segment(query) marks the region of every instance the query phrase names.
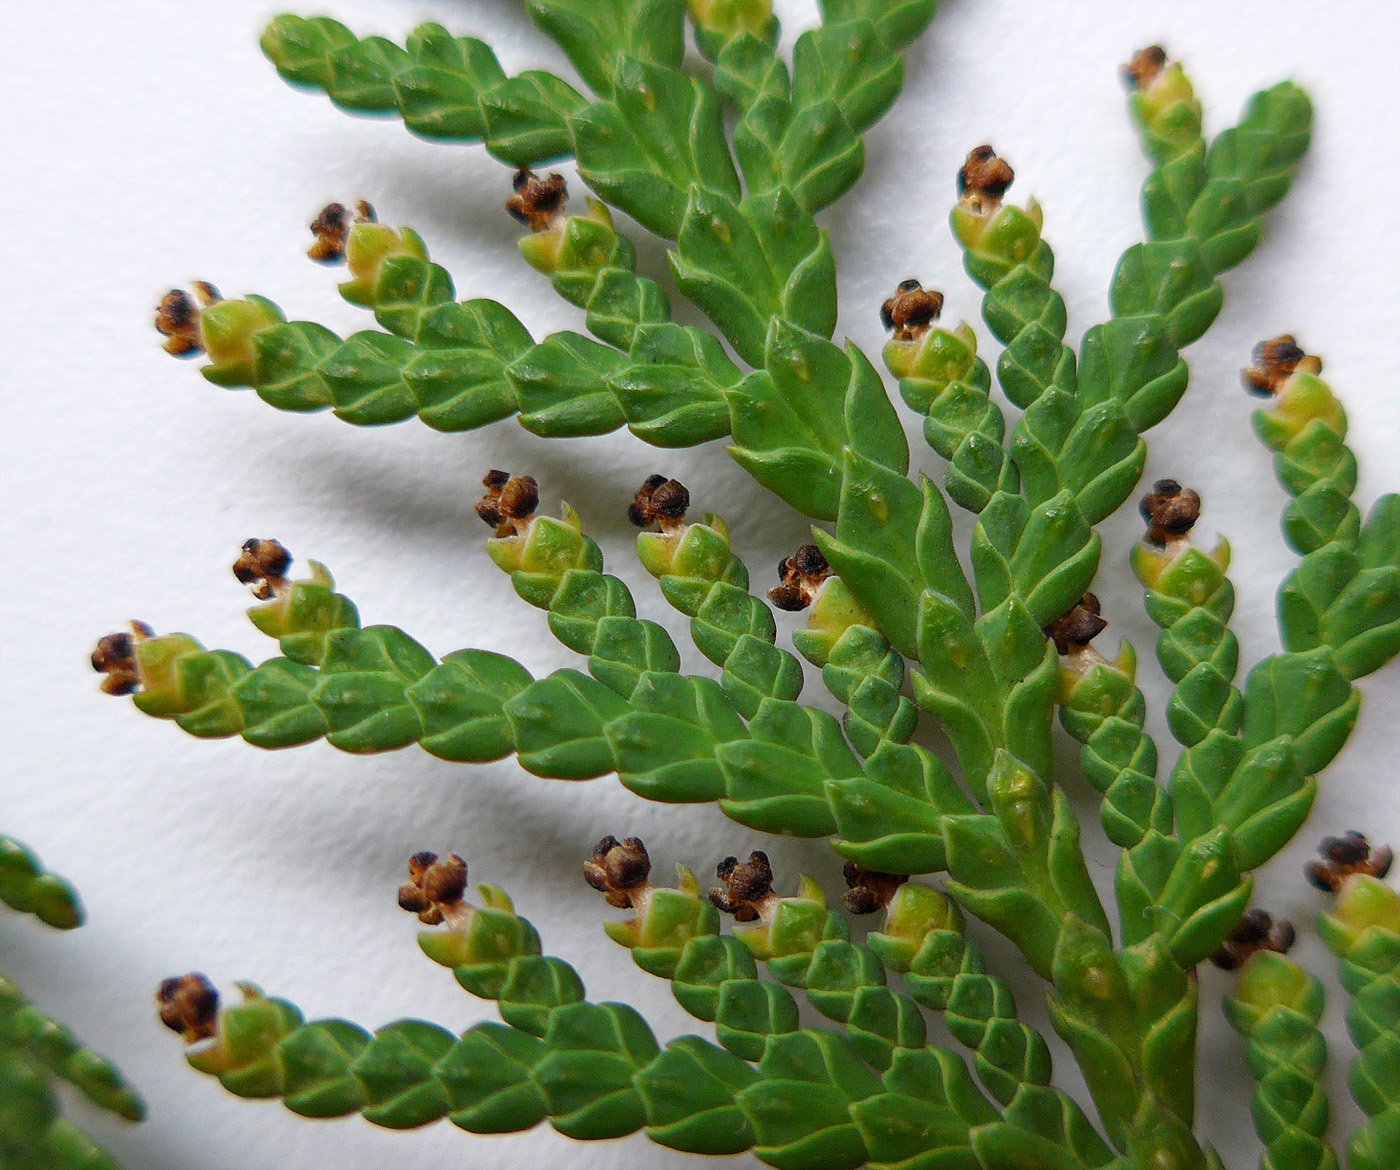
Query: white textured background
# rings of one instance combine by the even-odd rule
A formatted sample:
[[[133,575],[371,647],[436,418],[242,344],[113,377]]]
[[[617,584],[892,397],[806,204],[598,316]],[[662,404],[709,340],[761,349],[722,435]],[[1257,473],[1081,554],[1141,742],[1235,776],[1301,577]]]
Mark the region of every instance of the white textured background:
[[[702,870],[761,841],[712,809],[644,805],[610,778],[579,786],[532,778],[510,761],[468,770],[417,752],[353,759],[321,745],[270,756],[238,742],[199,743],[100,694],[85,660],[95,639],[133,616],[259,657],[273,651],[241,618],[246,599],[227,569],[244,538],[270,535],[331,566],[368,621],[400,624],[438,653],[468,645],[512,652],[541,674],[569,659],[487,559],[472,505],[487,466],[534,472],[550,509],[568,497],[637,594],[640,611],[677,629],[632,557],[624,506],[645,474],[663,469],[688,483],[698,507],[726,514],[758,584],[803,537],[804,523],[747,481],[719,445],[664,455],[627,436],[546,444],[507,420],[480,433],[443,437],[413,422],[380,431],[274,412],[248,393],[221,392],[160,352],[151,307],[169,285],[206,277],[232,296],[252,290],[345,333],[370,322],[335,295],[335,276],[305,260],[306,222],[329,199],[371,198],[386,221],[417,226],[464,296],[498,296],[538,335],[582,323],[516,255],[517,226],[500,210],[511,176],[480,149],[420,143],[391,121],[354,119],[281,83],[255,48],[268,0],[51,0],[1,5],[3,395],[3,825],[81,888],[90,924],[67,936],[0,915],[2,968],[94,1046],[117,1057],[151,1105],[139,1128],[72,1111],[133,1170],[483,1167],[667,1167],[693,1164],[637,1138],[585,1148],[551,1133],[478,1140],[444,1125],[401,1136],[355,1119],[309,1124],[273,1104],[241,1103],[183,1067],[176,1039],[155,1023],[149,995],[161,976],[197,967],[223,986],[250,977],[316,1016],[342,1014],[371,1027],[410,1014],[458,1028],[495,1014],[421,957],[392,895],[413,849],[455,849],[469,856],[474,879],[506,885],[554,952],[576,962],[594,998],[637,1001],[664,1038],[692,1028],[661,983],[641,974],[597,926],[609,912],[579,878],[579,860],[603,833],[642,834],[663,874],[676,859]],[[1400,257],[1395,212],[1400,173],[1400,6],[1378,0],[1284,3],[952,0],[909,56],[907,87],[894,113],[867,136],[867,172],[851,198],[824,215],[841,264],[842,334],[878,353],[877,303],[908,274],[947,292],[946,320],[978,319],[978,301],[945,226],[955,172],[969,146],[991,140],[1018,170],[1015,198],[1040,197],[1074,336],[1102,316],[1115,257],[1140,236],[1136,197],[1146,169],[1125,116],[1117,68],[1134,48],[1159,39],[1189,64],[1213,132],[1234,120],[1249,92],[1288,76],[1310,88],[1317,105],[1314,149],[1254,257],[1226,278],[1227,304],[1212,332],[1189,351],[1194,384],[1177,416],[1154,432],[1148,477],[1170,474],[1198,487],[1208,502],[1201,533],[1227,532],[1236,550],[1237,628],[1250,664],[1275,648],[1272,592],[1293,561],[1277,530],[1282,499],[1235,375],[1258,339],[1295,330],[1347,403],[1362,470],[1359,499],[1400,487],[1395,359],[1400,330]],[[1358,826],[1400,844],[1395,771],[1400,671],[1366,679],[1363,717],[1296,844],[1259,874],[1260,902],[1299,924],[1303,961],[1332,969],[1309,924],[1319,902],[1299,872],[1320,834]],[[509,71],[562,61],[511,0],[325,0],[355,30],[401,37],[423,18],[487,37]],[[1203,974],[1201,1127],[1235,1168],[1256,1161],[1240,1043],[1218,1015],[1223,976]],[[1144,688],[1161,703],[1149,625],[1124,557],[1141,526],[1128,512],[1108,523],[1100,590],[1113,630],[1139,646]],[[786,884],[804,867],[835,891],[840,867],[822,843],[766,843]],[[1341,1131],[1357,1117],[1342,1088],[1347,1053],[1337,992],[1328,1015]],[[1114,855],[1076,785],[1104,887]],[[780,4],[788,41],[816,18],[811,0]],[[1021,977],[1023,1011],[1043,1021],[1039,991]],[[989,939],[998,970],[1013,977],[1020,961]],[[643,268],[664,272],[661,248],[643,243]]]

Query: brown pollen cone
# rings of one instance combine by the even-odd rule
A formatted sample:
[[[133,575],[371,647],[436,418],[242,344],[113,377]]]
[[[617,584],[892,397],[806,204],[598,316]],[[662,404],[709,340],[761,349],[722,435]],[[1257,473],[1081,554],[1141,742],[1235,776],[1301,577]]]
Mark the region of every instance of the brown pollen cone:
[[[808,544],[800,547],[794,555],[780,561],[778,568],[781,584],[767,592],[769,599],[775,607],[785,611],[800,611],[812,604],[821,585],[832,574],[829,563],[816,545]]]
[[[157,330],[167,339],[162,346],[167,353],[180,357],[193,357],[204,351],[199,327],[201,306],[207,306],[221,299],[218,289],[207,282],[197,281],[193,283],[194,296],[180,289],[172,289],[163,296],[158,304],[154,323]]]
[[[883,303],[880,314],[882,322],[887,330],[894,330],[894,340],[912,340],[922,336],[940,315],[943,307],[944,299],[941,293],[931,290],[925,290],[917,279],[910,278],[900,283],[894,295]]]
[[[543,180],[525,167],[515,174],[513,181],[513,193],[505,203],[505,208],[512,217],[537,232],[548,229],[562,211],[567,200],[567,186],[562,174],[553,173]]]
[[[1325,837],[1318,848],[1322,860],[1309,862],[1305,871],[1310,883],[1322,890],[1336,893],[1347,876],[1362,874],[1384,879],[1393,864],[1393,851],[1387,846],[1373,847],[1362,833],[1350,829],[1343,837]]]
[[[1159,45],[1151,45],[1134,53],[1127,64],[1122,67],[1121,73],[1124,80],[1130,90],[1139,90],[1147,87],[1157,78],[1166,66],[1168,58],[1164,49]]]
[[[121,632],[107,635],[100,639],[90,658],[93,670],[106,675],[99,687],[104,693],[115,696],[127,695],[136,691],[140,684],[135,655],[135,647],[138,642],[152,636],[154,632],[146,623],[134,621],[130,623],[132,633]]]
[[[1092,640],[1110,624],[1100,616],[1101,608],[1097,596],[1090,591],[1069,611],[1046,627],[1046,635],[1054,641],[1057,652],[1063,655],[1087,647]]]
[[[609,905],[621,909],[635,907],[634,891],[647,886],[651,866],[647,849],[640,839],[633,837],[620,842],[610,835],[597,842],[590,859],[583,863],[584,876],[590,887],[604,894]]]
[[[162,980],[156,994],[159,1018],[164,1025],[180,1034],[186,1043],[192,1044],[215,1036],[219,1001],[218,993],[205,976],[196,972]]]
[[[957,190],[961,201],[974,211],[990,210],[1000,204],[1003,196],[1014,180],[1014,172],[1008,163],[997,155],[991,145],[981,145],[971,150],[957,177]]]
[[[512,477],[506,472],[492,469],[482,479],[487,492],[475,507],[478,517],[494,528],[497,538],[521,533],[538,506],[539,496],[537,481],[531,476]]]
[[[1165,546],[1169,538],[1180,538],[1190,532],[1200,516],[1201,501],[1197,491],[1182,487],[1176,480],[1162,479],[1155,482],[1151,491],[1140,500],[1140,513],[1148,525],[1145,541],[1156,546]]]
[[[842,895],[842,901],[847,910],[854,915],[868,915],[887,907],[898,889],[909,880],[909,875],[884,873],[869,870],[855,862],[847,862],[843,868],[843,877],[849,889]]]
[[[725,887],[714,887],[709,892],[709,899],[718,909],[733,915],[738,923],[756,920],[759,916],[758,904],[772,896],[773,873],[767,855],[761,851],[754,851],[746,862],[740,864],[735,856],[726,857],[716,868],[716,875]]]
[[[413,854],[408,863],[409,881],[398,889],[398,903],[401,908],[417,915],[424,924],[437,925],[444,921],[444,908],[450,909],[460,903],[465,893],[468,875],[467,863],[455,853],[441,859],[434,853],[425,851]]]
[[[353,221],[350,209],[338,202],[331,203],[322,209],[309,226],[316,240],[306,253],[311,259],[320,263],[329,264],[340,262],[345,258],[345,251],[352,223],[376,222],[375,210],[368,202],[361,200],[355,204]]]
[[[253,595],[260,600],[267,600],[284,591],[287,585],[286,574],[294,558],[279,541],[254,538],[244,542],[239,556],[231,568],[239,583],[252,586]]]
[[[1256,345],[1252,354],[1254,365],[1241,371],[1243,385],[1250,393],[1270,398],[1280,392],[1285,382],[1298,370],[1312,374],[1318,374],[1322,368],[1321,359],[1305,353],[1292,335],[1282,335]]]
[[[681,527],[690,505],[689,491],[677,481],[660,474],[653,474],[641,485],[628,509],[628,516],[631,523],[640,528],[646,528],[655,522],[663,533],[673,533]]]
[[[1249,911],[1235,927],[1222,945],[1211,957],[1211,961],[1221,970],[1234,971],[1255,953],[1266,950],[1285,955],[1295,941],[1294,927],[1285,920],[1274,920],[1265,910],[1255,908]]]

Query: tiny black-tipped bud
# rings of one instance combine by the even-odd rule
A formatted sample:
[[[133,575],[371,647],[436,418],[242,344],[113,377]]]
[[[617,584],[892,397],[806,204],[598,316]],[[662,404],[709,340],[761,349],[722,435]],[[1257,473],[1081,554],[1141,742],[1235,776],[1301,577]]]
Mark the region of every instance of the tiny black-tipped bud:
[[[726,858],[716,866],[716,876],[725,886],[712,888],[709,892],[710,901],[719,909],[734,916],[738,922],[753,921],[759,917],[758,905],[772,894],[773,873],[767,855],[761,851],[754,851],[746,862],[740,864],[734,855]]]
[[[1145,88],[1151,84],[1167,65],[1167,54],[1160,45],[1151,45],[1134,53],[1128,63],[1122,67],[1122,77],[1130,90],[1137,90]]]
[[[534,231],[546,230],[561,212],[567,200],[567,186],[562,175],[553,173],[543,180],[527,169],[522,168],[515,175],[512,182],[513,194],[506,200],[505,207],[511,216]]]
[[[847,862],[843,869],[843,877],[849,889],[841,896],[843,904],[849,912],[855,915],[865,915],[874,913],[887,907],[900,886],[908,881],[908,875],[892,874],[869,870],[855,862]]]
[[[886,300],[881,307],[880,316],[885,328],[894,330],[895,340],[910,340],[921,336],[941,314],[944,301],[942,294],[932,290],[925,290],[917,279],[909,279],[900,283],[895,294]]]
[[[683,522],[690,505],[689,491],[680,482],[659,474],[653,474],[641,485],[628,509],[628,517],[632,524],[640,528],[645,528],[655,522],[663,532],[672,532],[678,529]]]
[[[143,622],[131,621],[130,625],[131,633],[113,633],[100,638],[89,659],[94,670],[104,675],[100,688],[104,693],[115,696],[122,696],[134,693],[141,685],[136,660],[135,648],[138,642],[154,636],[154,631]]]
[[[1292,924],[1285,920],[1275,920],[1264,910],[1256,908],[1247,912],[1219,948],[1211,957],[1213,963],[1222,970],[1232,971],[1237,969],[1255,953],[1266,950],[1284,954],[1291,948],[1297,936]]]
[[[1101,608],[1097,596],[1091,592],[1085,594],[1073,608],[1045,628],[1046,635],[1054,641],[1057,652],[1063,655],[1088,646],[1096,636],[1110,624],[1100,616]]]
[[[163,345],[165,352],[178,357],[195,357],[204,351],[199,328],[200,310],[194,298],[183,290],[173,288],[163,296],[158,304],[154,323],[157,331],[167,338]]]
[[[1189,533],[1199,519],[1201,508],[1201,498],[1193,489],[1183,488],[1176,480],[1162,479],[1155,482],[1152,491],[1140,499],[1139,510],[1148,527],[1145,539],[1150,544],[1164,546],[1170,538],[1183,536]]]
[[[1309,882],[1325,892],[1337,892],[1346,878],[1356,874],[1364,874],[1380,879],[1388,875],[1393,863],[1393,851],[1387,846],[1373,847],[1362,833],[1350,829],[1343,837],[1325,837],[1319,847],[1322,860],[1310,862],[1305,869]]]
[[[970,151],[957,177],[957,190],[960,197],[979,206],[999,203],[1006,191],[1014,181],[1014,172],[1008,163],[997,155],[991,145],[981,145]]]
[[[165,1026],[179,1033],[186,1042],[191,1044],[215,1036],[219,1000],[218,993],[203,974],[191,973],[183,976],[168,978],[162,981],[156,993],[159,1017]]]
[[[293,558],[286,548],[278,541],[253,538],[244,543],[239,556],[232,566],[233,574],[240,583],[253,586],[253,595],[260,600],[268,600],[287,584],[285,578]]]
[[[583,865],[585,879],[591,887],[605,894],[607,902],[614,907],[625,909],[634,906],[633,891],[647,884],[651,868],[649,856],[643,842],[635,837],[619,842],[614,836],[606,836],[595,846],[591,856]]]
[[[1322,366],[1321,360],[1315,356],[1306,354],[1292,335],[1283,335],[1257,344],[1252,354],[1254,365],[1241,371],[1242,382],[1246,390],[1260,396],[1271,397],[1280,392],[1285,382],[1298,370],[1312,374],[1320,373]]]

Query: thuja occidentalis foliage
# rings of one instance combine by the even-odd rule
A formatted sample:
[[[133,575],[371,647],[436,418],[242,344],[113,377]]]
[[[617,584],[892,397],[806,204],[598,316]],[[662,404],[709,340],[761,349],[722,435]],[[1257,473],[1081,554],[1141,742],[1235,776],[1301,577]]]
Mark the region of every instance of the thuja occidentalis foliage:
[[[63,1025],[26,1000],[16,984],[0,972],[0,1165],[15,1170],[117,1170],[117,1163],[81,1129],[63,1116],[55,1082],[65,1081],[96,1106],[128,1121],[142,1120],[146,1106],[109,1060],[84,1045]],[[58,930],[72,930],[83,923],[84,910],[76,892],[67,880],[47,870],[28,848],[0,833],[0,903]]]
[[[955,177],[951,225],[999,352],[994,382],[972,326],[940,327],[943,293],[904,279],[878,310],[891,335],[882,357],[944,469],[914,480],[902,422],[871,359],[832,342],[836,303],[832,245],[814,217],[860,177],[863,132],[891,107],[902,84],[901,52],[933,18],[933,0],[823,0],[821,21],[784,62],[765,0],[527,0],[527,12],[559,45],[595,96],[541,71],[508,77],[484,43],[426,24],[401,47],[322,18],[278,17],[262,44],[282,76],[353,111],[397,114],[420,137],[476,143],[514,170],[506,208],[526,229],[521,254],[585,315],[586,329],[537,339],[497,301],[461,301],[417,232],[380,224],[369,204],[328,206],[314,221],[313,259],[347,264],[346,299],[372,312],[379,328],[342,338],[255,295],[226,301],[207,283],[166,296],[156,321],[172,354],[207,357],[203,375],[291,412],[327,409],[359,426],[420,418],[434,429],[463,432],[513,415],[538,436],[588,436],[625,427],[658,448],[722,439],[754,479],[818,524],[763,600],[717,515],[693,519],[691,491],[660,472],[620,505],[640,528],[637,555],[720,678],[684,675],[672,637],[637,609],[572,508],[547,515],[548,487],[518,469],[488,471],[479,506],[492,559],[586,667],[536,678],[510,657],[468,648],[440,658],[395,626],[368,625],[318,562],[302,577],[276,540],[250,539],[234,568],[258,599],[249,616],[281,653],[262,664],[139,624],[98,647],[105,688],[193,734],[279,749],[322,739],[349,753],[420,747],[454,763],[515,758],[536,776],[576,780],[611,775],[648,800],[711,804],[750,830],[832,840],[850,886],[844,909],[885,916],[863,944],[810,880],[785,897],[764,853],[720,861],[709,893],[683,868],[676,887],[654,886],[645,844],[605,837],[584,862],[585,879],[629,918],[608,931],[717,1035],[659,1044],[635,1010],[587,1001],[581,981],[493,885],[467,902],[467,861],[416,853],[398,901],[427,925],[421,948],[503,1016],[458,1036],[416,1020],[369,1032],[340,1019],[306,1023],[294,1005],[248,987],[230,1008],[195,974],[161,985],[160,1018],[191,1041],[190,1062],[241,1096],[280,1097],[292,1111],[408,1128],[445,1117],[471,1132],[516,1131],[544,1122],[581,1140],[645,1131],[668,1147],[710,1155],[746,1151],[783,1168],[1215,1167],[1220,1159],[1194,1133],[1199,962],[1239,971],[1227,1016],[1246,1038],[1265,1164],[1287,1170],[1337,1165],[1321,1091],[1320,985],[1284,957],[1294,930],[1252,907],[1252,875],[1297,833],[1358,715],[1358,682],[1400,651],[1400,496],[1384,496],[1362,517],[1344,414],[1314,357],[1287,335],[1261,344],[1243,380],[1264,399],[1256,423],[1288,494],[1283,530],[1300,559],[1279,590],[1281,649],[1241,677],[1227,543],[1201,549],[1191,535],[1205,502],[1173,479],[1142,486],[1146,432],[1175,409],[1189,381],[1181,350],[1204,335],[1223,305],[1222,275],[1248,258],[1309,145],[1308,96],[1286,81],[1253,96],[1239,122],[1206,143],[1190,79],[1155,46],[1123,70],[1151,171],[1142,193],[1147,238],[1122,256],[1110,287],[1111,316],[1070,347],[1039,204],[1009,202],[1013,167],[984,144]],[[1383,847],[1348,837],[1328,841],[1313,876],[1333,896],[1319,930],[1340,959],[1359,1055],[1350,1086],[1368,1121],[1345,1141],[1351,1167],[1392,1167],[1400,1147],[1397,1011],[1400,918]],[[1129,646],[1109,661],[1092,644],[1108,621],[1091,589],[1103,550],[1096,525],[1137,499],[1146,528],[1132,555],[1173,693],[1166,714],[1178,762],[1161,769]],[[1008,936],[1047,985],[1050,1021],[1085,1075],[1096,1117],[1053,1085],[1049,1050],[962,930],[969,913]],[[1109,907],[1092,885],[1052,749],[1055,716],[1072,737],[1120,860]],[[678,325],[609,207],[666,240],[674,284],[716,328]],[[794,643],[846,711],[842,720],[800,703],[802,662],[778,645],[770,604],[809,613]],[[955,553],[950,503],[976,515],[968,576]],[[581,212],[548,164],[566,156],[592,191]],[[912,741],[922,722],[948,735],[956,769]],[[925,1009],[940,1015],[969,1056],[929,1041]],[[682,70],[687,15],[708,70]],[[835,1027],[801,1028],[798,995]]]

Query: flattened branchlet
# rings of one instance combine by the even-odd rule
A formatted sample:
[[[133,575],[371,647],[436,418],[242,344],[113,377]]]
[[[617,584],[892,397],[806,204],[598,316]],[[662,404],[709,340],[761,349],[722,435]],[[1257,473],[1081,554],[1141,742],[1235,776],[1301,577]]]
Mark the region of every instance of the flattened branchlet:
[[[401,46],[321,18],[277,17],[262,44],[280,74],[350,110],[393,113],[426,139],[480,143],[503,164],[504,209],[523,225],[522,256],[583,314],[586,331],[537,337],[495,300],[462,300],[416,231],[379,222],[369,204],[327,206],[312,223],[312,259],[348,266],[343,296],[372,313],[377,327],[342,337],[256,296],[226,301],[208,284],[164,298],[156,322],[172,355],[205,355],[204,377],[290,412],[327,410],[357,426],[413,419],[452,433],[510,418],[545,438],[629,431],[664,450],[720,439],[751,477],[815,523],[811,537],[756,586],[700,486],[658,471],[616,507],[638,528],[636,554],[719,677],[686,674],[670,632],[644,618],[576,512],[528,473],[489,470],[476,511],[489,528],[488,555],[581,665],[538,678],[511,657],[470,648],[439,656],[400,628],[368,624],[317,561],[300,577],[277,541],[249,540],[233,570],[259,601],[248,615],[280,653],[260,663],[141,625],[103,640],[93,658],[106,690],[198,737],[241,737],[261,749],[325,741],[354,754],[417,746],[448,762],[516,761],[535,776],[575,781],[611,775],[648,800],[710,805],[751,831],[830,840],[849,888],[835,909],[813,880],[775,873],[764,851],[718,860],[713,887],[681,865],[676,886],[660,885],[641,840],[606,836],[583,862],[584,879],[620,912],[606,930],[716,1035],[661,1043],[632,1008],[587,1000],[582,981],[494,885],[470,893],[463,857],[414,854],[398,903],[427,926],[420,947],[502,1015],[461,1035],[412,1019],[369,1032],[344,1020],[305,1021],[296,1007],[244,985],[242,1002],[218,1011],[197,975],[161,986],[160,1016],[186,1035],[190,1063],[240,1095],[274,1097],[306,1117],[353,1114],[395,1129],[446,1119],[474,1133],[553,1127],[590,1141],[638,1131],[683,1152],[755,1155],[784,1170],[879,1167],[1217,1168],[1220,1159],[1195,1128],[1198,963],[1239,973],[1225,1012],[1247,1045],[1266,1167],[1335,1167],[1322,1074],[1321,985],[1285,957],[1296,930],[1254,907],[1253,873],[1295,837],[1358,717],[1361,680],[1400,652],[1400,496],[1360,507],[1343,409],[1296,337],[1263,342],[1242,376],[1287,494],[1283,530],[1299,558],[1279,590],[1280,649],[1241,675],[1228,542],[1202,546],[1195,532],[1211,501],[1173,478],[1145,485],[1146,433],[1175,410],[1189,383],[1185,356],[1221,312],[1227,273],[1253,253],[1310,144],[1311,103],[1288,81],[1255,94],[1238,122],[1207,141],[1191,79],[1156,45],[1134,55],[1122,74],[1151,170],[1143,188],[1145,239],[1122,254],[1109,289],[1110,316],[1072,345],[1039,203],[1017,203],[1013,165],[984,143],[948,181],[952,232],[998,352],[994,377],[972,324],[941,325],[946,296],[909,276],[870,309],[890,332],[882,357],[942,469],[913,477],[903,423],[874,363],[853,344],[836,345],[836,261],[818,213],[850,190],[863,169],[863,135],[898,97],[905,49],[933,19],[935,0],[821,0],[822,19],[783,60],[768,0],[527,0],[528,14],[561,48],[593,95],[539,70],[508,76],[485,43],[424,24]],[[1320,921],[1352,999],[1353,1091],[1368,1120],[1346,1143],[1351,1166],[1371,1170],[1400,1163],[1400,1085],[1394,1061],[1400,932],[1386,849],[1354,834],[1326,840],[1310,880],[1334,900]],[[1164,769],[1127,643],[1111,659],[1095,645],[1113,619],[1093,590],[1107,517],[1136,504],[1146,525],[1131,554],[1172,692],[1165,721],[1180,750]],[[1046,983],[1050,1024],[1080,1063],[1093,1112],[1054,1086],[1049,1048],[963,929],[971,914],[1007,936]],[[1089,879],[1075,812],[1052,765],[1056,718],[1072,738],[1119,862],[1109,906]],[[612,210],[665,240],[673,285],[713,326],[681,325]],[[805,658],[844,713],[801,703]],[[953,505],[972,514],[969,572],[954,547]],[[774,609],[806,613],[791,652],[779,646]],[[550,164],[570,156],[591,193],[582,205]],[[915,741],[923,724],[947,735],[947,760]],[[847,914],[882,916],[864,941],[852,940]],[[941,1016],[957,1047],[929,1042],[927,1012]],[[683,67],[688,20],[706,67]],[[828,1026],[801,1027],[804,999]]]

